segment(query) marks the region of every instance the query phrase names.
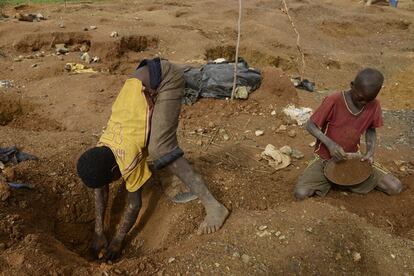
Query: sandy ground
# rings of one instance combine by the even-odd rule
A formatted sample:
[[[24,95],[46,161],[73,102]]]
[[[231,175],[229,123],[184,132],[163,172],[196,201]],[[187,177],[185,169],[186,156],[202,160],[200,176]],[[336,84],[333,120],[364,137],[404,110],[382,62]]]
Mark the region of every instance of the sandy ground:
[[[41,160],[24,162],[15,167],[14,180],[34,184],[35,190],[12,190],[10,196],[0,203],[0,270],[2,275],[128,275],[133,274],[188,275],[414,275],[414,207],[413,144],[414,1],[401,1],[398,10],[379,4],[368,8],[353,0],[289,0],[290,12],[300,33],[306,64],[303,76],[317,83],[318,92],[311,93],[294,89],[289,78],[302,70],[296,46],[296,37],[279,1],[245,1],[242,26],[241,55],[249,64],[263,71],[263,85],[245,101],[201,100],[192,106],[183,107],[179,131],[180,144],[195,167],[205,178],[211,190],[232,212],[222,230],[212,235],[198,236],[194,232],[203,218],[203,206],[197,201],[182,205],[173,204],[168,197],[169,191],[183,188],[179,182],[164,172],[144,189],[144,205],[137,223],[127,238],[123,256],[114,264],[91,260],[88,250],[93,229],[93,194],[82,185],[75,172],[76,160],[83,151],[96,143],[109,116],[111,106],[123,82],[142,58],[161,56],[178,63],[196,65],[218,57],[233,58],[236,33],[237,1],[149,1],[145,0],[71,4],[65,9],[63,5],[24,6],[21,12],[40,12],[48,18],[40,22],[21,22],[12,17],[17,11],[11,6],[4,11],[10,18],[0,20],[0,80],[13,80],[13,87],[0,89],[0,146],[17,145]],[[357,70],[369,66],[379,68],[387,78],[380,96],[386,125],[379,131],[379,145],[376,158],[403,182],[405,189],[400,196],[390,197],[376,191],[364,196],[332,190],[327,197],[295,202],[292,196],[294,183],[312,156],[312,137],[302,128],[285,119],[281,109],[289,103],[315,108],[328,93],[347,88]],[[276,172],[256,157],[269,142],[278,147],[288,145],[303,152],[305,157],[292,163],[288,168]],[[97,74],[70,74],[63,69],[67,62],[81,63],[80,47],[88,47],[90,55],[100,57],[101,61],[90,65]],[[113,233],[125,201],[125,190],[118,183],[113,185],[107,237]],[[70,53],[57,57],[53,46],[58,43],[66,43]],[[219,129],[225,129],[231,139],[224,141]],[[254,130],[264,130],[264,136],[255,137]],[[287,125],[287,131],[277,132],[281,124]],[[91,25],[98,26],[95,30],[83,30]],[[109,36],[114,30],[120,34],[115,38]],[[288,136],[288,131],[295,131],[295,137]]]

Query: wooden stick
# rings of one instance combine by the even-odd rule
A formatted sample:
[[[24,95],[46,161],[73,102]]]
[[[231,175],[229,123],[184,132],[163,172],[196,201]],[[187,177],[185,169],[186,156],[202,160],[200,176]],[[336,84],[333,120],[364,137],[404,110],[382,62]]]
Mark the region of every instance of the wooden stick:
[[[251,120],[251,118],[249,118],[244,126],[244,130],[250,122]]]
[[[216,137],[219,132],[219,128],[217,126],[217,129],[213,135],[212,134],[211,138],[207,144],[204,150],[204,151],[208,151],[207,150],[209,147],[214,141]]]
[[[302,69],[300,73],[302,78],[304,76],[305,68],[306,67],[305,63],[305,59],[304,54],[301,47],[300,42],[300,35],[298,31],[295,26],[294,22],[289,13],[289,9],[285,0],[282,0],[283,3],[285,8],[286,13],[289,19],[294,31],[295,32],[297,36],[296,45],[299,52],[301,56],[302,64]]]
[[[241,23],[242,7],[242,0],[239,0],[239,8],[238,27],[238,32],[236,48],[235,60],[234,69],[234,73],[233,86],[231,94],[231,101],[232,99],[233,101],[236,88],[237,74],[237,69],[239,52],[240,38]]]

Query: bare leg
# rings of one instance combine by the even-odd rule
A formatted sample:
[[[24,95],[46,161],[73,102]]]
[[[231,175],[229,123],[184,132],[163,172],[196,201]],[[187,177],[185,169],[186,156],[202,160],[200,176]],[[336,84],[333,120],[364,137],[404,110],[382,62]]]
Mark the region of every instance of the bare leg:
[[[327,179],[324,174],[324,160],[319,159],[312,160],[299,178],[295,186],[294,191],[294,197],[298,200],[303,200],[314,195],[316,193],[322,196],[326,194],[330,189],[331,185]]]
[[[220,229],[229,214],[229,212],[226,207],[217,201],[214,197],[209,191],[200,175],[196,173],[188,162],[184,157],[181,157],[169,165],[168,164],[168,169],[179,178],[190,190],[194,194],[198,196],[202,202],[205,208],[206,212],[206,216],[204,220],[200,225],[198,230],[198,234],[207,234],[212,233]]]
[[[135,223],[142,205],[141,194],[141,189],[133,193],[129,192],[127,198],[127,206],[123,216],[122,220],[118,229],[112,241],[107,249],[106,256],[109,260],[111,260],[118,258],[121,252],[122,244],[124,240],[126,235]]]
[[[377,189],[389,195],[395,195],[401,193],[401,192],[403,188],[401,181],[397,178],[391,174],[385,174],[378,182]]]
[[[104,222],[105,214],[108,198],[108,193],[109,189],[108,185],[99,189],[95,189],[95,230],[92,245],[91,247],[94,257],[98,258],[100,253],[102,249],[106,248],[107,244],[107,240],[104,234]]]

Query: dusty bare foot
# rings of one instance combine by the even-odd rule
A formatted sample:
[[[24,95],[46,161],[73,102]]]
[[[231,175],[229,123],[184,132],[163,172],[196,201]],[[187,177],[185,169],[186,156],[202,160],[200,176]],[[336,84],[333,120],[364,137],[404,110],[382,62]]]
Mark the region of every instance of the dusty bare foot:
[[[210,234],[215,232],[219,230],[225,221],[229,214],[229,212],[225,206],[224,208],[224,206],[220,204],[215,206],[207,208],[206,209],[207,214],[204,220],[200,225],[197,232],[198,235],[205,234]]]

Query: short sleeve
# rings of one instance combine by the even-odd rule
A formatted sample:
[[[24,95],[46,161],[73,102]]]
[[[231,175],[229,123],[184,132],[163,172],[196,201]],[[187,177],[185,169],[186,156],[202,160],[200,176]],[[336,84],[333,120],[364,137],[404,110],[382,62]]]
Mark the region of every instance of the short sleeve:
[[[375,103],[373,115],[373,120],[371,125],[370,128],[378,128],[383,126],[383,122],[382,111],[380,104],[378,100],[376,100]]]
[[[311,121],[315,123],[321,130],[332,117],[333,115],[335,102],[332,96],[327,96],[323,101],[319,107],[310,118]]]

